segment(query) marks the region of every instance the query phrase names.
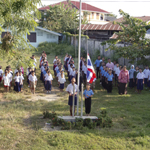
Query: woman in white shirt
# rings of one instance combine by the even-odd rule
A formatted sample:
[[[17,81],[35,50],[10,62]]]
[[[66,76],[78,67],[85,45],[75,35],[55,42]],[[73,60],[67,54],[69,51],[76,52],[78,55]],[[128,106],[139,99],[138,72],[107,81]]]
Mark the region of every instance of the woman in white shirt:
[[[4,75],[3,76],[2,81],[3,79],[4,85],[4,90],[5,92],[9,92],[10,80],[9,76],[8,75],[8,71],[6,70]]]
[[[53,79],[51,74],[49,70],[47,73],[47,76],[45,78],[45,87],[47,91],[47,95],[49,93],[51,93],[52,81]]]
[[[20,92],[20,79],[19,72],[16,72],[16,76],[14,78],[14,89],[16,92]]]
[[[139,73],[137,75],[137,88],[139,95],[143,89],[143,86],[145,77],[144,73],[143,73],[141,68],[139,68]]]
[[[59,84],[60,91],[63,92],[63,90],[65,85],[66,79],[64,77],[64,71],[61,71],[61,75],[58,80]]]

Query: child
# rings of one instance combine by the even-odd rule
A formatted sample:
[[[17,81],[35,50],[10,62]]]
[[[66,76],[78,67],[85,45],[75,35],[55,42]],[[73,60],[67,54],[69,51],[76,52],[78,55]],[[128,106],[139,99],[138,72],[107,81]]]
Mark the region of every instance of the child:
[[[88,114],[88,117],[91,111],[91,98],[94,94],[92,90],[90,88],[90,84],[87,84],[86,89],[83,94],[85,99],[85,112],[87,116]]]
[[[147,85],[148,77],[149,69],[147,65],[143,72],[145,76],[144,83],[147,90]]]
[[[19,72],[16,72],[16,74],[14,78],[14,89],[16,92],[20,92],[20,82],[19,78],[20,80]]]
[[[5,92],[9,92],[10,80],[9,75],[8,77],[8,72],[9,71],[5,70],[5,76],[4,74],[2,79],[4,83],[4,90]]]
[[[137,75],[139,72],[139,68],[137,66],[136,69],[134,72],[134,76],[133,83],[134,81],[135,92],[137,92]]]
[[[112,70],[109,70],[107,75],[106,75],[107,89],[107,93],[112,93],[112,90],[113,78]]]
[[[48,71],[47,76],[45,78],[45,86],[47,91],[47,95],[49,93],[51,93],[52,81],[53,79],[51,74],[50,71]]]
[[[134,70],[134,65],[131,65],[131,69],[129,71],[129,87],[132,88],[134,87],[134,81],[133,83],[135,68]]]
[[[22,74],[22,71],[19,71],[19,77],[20,87],[20,91],[22,91],[23,86],[23,82],[24,78]]]
[[[71,81],[72,79],[72,78],[76,78],[76,71],[74,65],[71,72]]]
[[[2,65],[1,67],[0,65],[0,83],[1,83],[3,75]]]
[[[28,87],[30,87],[29,77],[31,74],[31,68],[28,68],[27,70],[26,77],[27,75],[27,79]]]
[[[30,85],[31,93],[35,94],[35,90],[37,83],[37,76],[36,78],[35,73],[36,72],[32,71],[30,77],[29,75],[29,79]]]
[[[60,91],[63,92],[63,91],[65,84],[66,81],[64,77],[64,71],[61,71],[61,75],[58,80],[59,84]]]
[[[143,89],[143,86],[145,77],[144,73],[143,73],[141,68],[140,67],[139,72],[137,75],[137,86],[138,94],[140,94]]]

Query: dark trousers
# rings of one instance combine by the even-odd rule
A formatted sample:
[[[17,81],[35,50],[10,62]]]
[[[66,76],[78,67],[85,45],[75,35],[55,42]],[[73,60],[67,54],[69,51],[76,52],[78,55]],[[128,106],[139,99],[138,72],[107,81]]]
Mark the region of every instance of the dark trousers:
[[[85,112],[86,114],[90,114],[91,110],[91,97],[90,97],[86,99],[85,100]]]
[[[127,91],[126,84],[128,83],[119,83],[119,88],[118,86],[119,90],[119,94],[125,94]]]
[[[100,74],[99,67],[96,68],[97,79],[100,78]]]
[[[112,92],[112,81],[108,81],[107,88],[107,92],[110,93]]]

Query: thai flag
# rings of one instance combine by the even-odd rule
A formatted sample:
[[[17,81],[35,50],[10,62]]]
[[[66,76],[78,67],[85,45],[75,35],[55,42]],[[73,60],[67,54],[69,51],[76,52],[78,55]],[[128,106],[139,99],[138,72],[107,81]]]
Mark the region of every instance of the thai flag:
[[[89,54],[87,54],[87,82],[92,83],[94,83],[92,82],[96,80],[96,74],[94,70],[94,68],[91,61]]]

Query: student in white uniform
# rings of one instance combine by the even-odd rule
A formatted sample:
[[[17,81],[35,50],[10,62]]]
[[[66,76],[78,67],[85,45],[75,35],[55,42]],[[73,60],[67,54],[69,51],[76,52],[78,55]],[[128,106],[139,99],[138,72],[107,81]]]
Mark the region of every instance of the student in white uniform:
[[[48,95],[49,92],[50,93],[51,93],[52,83],[53,78],[49,70],[47,73],[47,76],[45,78],[45,87]]]
[[[74,83],[76,82],[75,78],[72,78],[71,82],[72,83],[68,85],[66,91],[68,92],[69,96],[68,104],[70,107],[70,114],[72,117],[72,113],[73,99],[73,86],[75,86],[75,91],[74,95],[75,93],[74,102],[75,107],[77,104],[77,96],[78,86]],[[75,109],[74,107],[74,111],[75,113]]]
[[[3,76],[2,81],[3,79],[4,85],[4,90],[5,92],[9,92],[10,80],[9,76],[8,75],[8,71],[6,70],[4,75]]]
[[[148,81],[147,83],[148,79],[148,77],[149,69],[147,65],[143,72],[145,76],[144,83],[147,90]]]
[[[16,74],[14,78],[14,89],[16,92],[20,92],[20,79],[19,72],[16,72]]]
[[[143,86],[145,77],[144,73],[143,73],[141,68],[139,68],[139,73],[137,75],[137,88],[139,95],[143,89]]]
[[[29,75],[29,79],[30,85],[31,93],[35,94],[35,90],[37,83],[37,77],[35,76],[35,72],[33,70],[30,76]]]
[[[58,80],[59,84],[60,91],[63,92],[64,87],[65,85],[66,79],[64,77],[64,71],[61,71],[61,74]]]

